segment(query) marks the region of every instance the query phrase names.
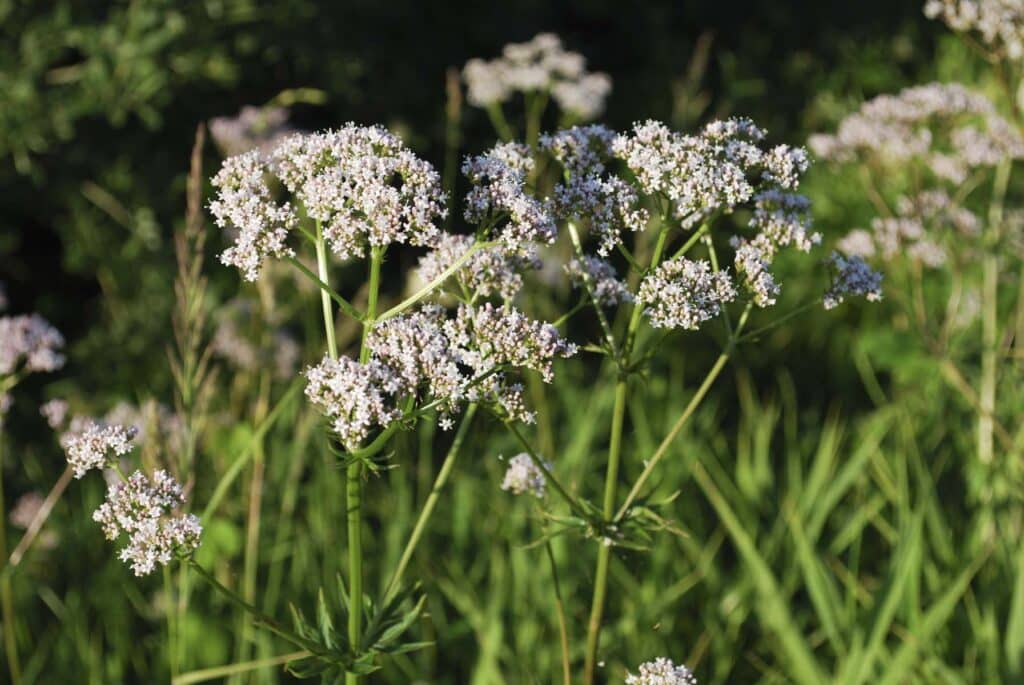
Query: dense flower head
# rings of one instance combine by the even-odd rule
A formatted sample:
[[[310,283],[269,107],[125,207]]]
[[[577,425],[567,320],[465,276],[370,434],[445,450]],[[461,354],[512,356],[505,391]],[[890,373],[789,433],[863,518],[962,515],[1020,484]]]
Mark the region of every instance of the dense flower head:
[[[1024,59],[1024,5],[1018,0],[928,0],[924,6],[924,14],[930,18],[943,20],[953,31],[977,33],[983,42],[1002,56],[1015,60]]]
[[[737,273],[742,277],[742,284],[750,295],[753,302],[758,306],[762,308],[774,305],[781,289],[770,270],[771,262],[771,253],[758,242],[750,242],[738,237],[733,237],[730,242],[735,249],[735,258],[734,262]]]
[[[882,275],[870,268],[862,258],[855,256],[844,256],[837,252],[833,252],[828,260],[833,274],[832,283],[824,298],[823,302],[825,309],[832,309],[842,303],[849,296],[863,296],[869,301],[880,301],[882,297],[881,283]]]
[[[73,422],[71,428],[61,436],[61,443],[65,451],[67,460],[76,478],[82,478],[90,469],[102,469],[114,463],[117,458],[126,454],[134,448],[134,440],[139,432],[136,428],[100,421],[86,420],[81,422]]]
[[[233,244],[219,256],[225,265],[238,267],[246,280],[253,281],[259,277],[262,264],[267,258],[293,256],[294,252],[286,243],[289,232],[298,225],[298,215],[289,203],[279,204],[273,199],[273,194],[268,182],[269,166],[261,152],[255,150],[227,158],[211,183],[218,193],[209,206],[218,227],[237,232]]]
[[[693,261],[681,256],[661,264],[641,281],[637,300],[643,304],[654,328],[679,328],[695,330],[704,322],[719,315],[723,305],[735,299],[738,293],[727,271],[715,272],[707,260]]]
[[[623,303],[633,302],[634,296],[624,281],[620,280],[614,266],[604,259],[589,255],[585,255],[581,258],[574,258],[563,267],[575,288],[586,288],[591,291],[594,299],[600,306],[613,306]]]
[[[543,472],[526,453],[520,453],[509,460],[507,469],[500,488],[515,495],[527,493],[531,494],[538,498],[542,498],[545,493],[546,480]]]
[[[634,231],[643,230],[649,219],[649,213],[639,205],[639,197],[635,188],[621,178],[608,172],[607,164],[612,158],[612,146],[616,139],[614,132],[601,125],[574,127],[543,136],[539,145],[558,161],[564,170],[563,181],[556,185],[549,203],[552,211],[559,219],[585,223],[598,241],[597,253],[606,257],[621,241],[622,229]]]
[[[641,664],[637,675],[629,674],[625,680],[625,685],[697,685],[696,676],[684,665],[676,665],[670,660],[661,656],[653,661]]]
[[[209,130],[212,138],[225,155],[236,155],[256,149],[266,154],[286,136],[294,131],[288,124],[289,112],[287,108],[278,106],[257,107],[246,105],[233,117],[224,116],[211,119],[209,123]]]
[[[306,396],[330,420],[332,429],[342,444],[351,451],[356,450],[375,428],[383,428],[401,417],[402,413],[394,404],[395,397],[407,391],[402,379],[394,370],[378,361],[373,361],[363,364],[346,357],[335,359],[325,357],[320,363],[306,370],[307,385],[305,391]]]
[[[584,56],[565,50],[559,38],[555,34],[543,33],[526,42],[506,45],[501,57],[492,60],[472,59],[464,67],[463,76],[468,88],[468,100],[473,106],[486,107],[503,102],[517,92],[525,93],[547,91],[563,110],[581,120],[594,119],[603,112],[605,100],[611,89],[611,80],[606,74],[586,72]]]
[[[748,226],[759,232],[754,240],[767,255],[773,256],[779,248],[792,246],[803,252],[808,252],[821,242],[821,234],[811,231],[812,220],[810,212],[810,201],[802,195],[770,189],[759,193],[753,198],[754,209]]]
[[[202,529],[199,519],[195,515],[178,513],[186,501],[180,484],[166,471],[158,470],[151,479],[140,471],[136,471],[124,482],[115,483],[108,488],[106,500],[93,514],[93,519],[100,524],[106,537],[113,541],[123,534],[128,536],[128,544],[119,553],[120,559],[131,564],[134,573],[138,576],[146,575],[154,571],[157,565],[166,565],[177,555],[188,555],[198,548]]]
[[[473,185],[466,198],[465,219],[471,223],[488,223],[496,235],[512,250],[519,251],[534,243],[553,243],[558,235],[554,218],[542,202],[528,193],[526,185],[529,172],[533,169],[534,161],[527,146],[514,142],[500,144],[481,155],[466,158],[461,170]]]
[[[541,263],[531,245],[524,245],[514,251],[509,250],[503,244],[476,250],[455,274],[455,278],[472,293],[485,297],[497,295],[506,300],[512,300],[523,286],[523,271],[540,269]],[[475,240],[472,236],[449,234],[442,237],[435,248],[420,259],[417,271],[419,278],[425,282],[431,282],[454,264],[473,247]]]
[[[809,162],[804,150],[783,145],[765,150],[763,145],[765,133],[748,119],[736,118],[709,123],[698,135],[676,133],[660,122],[650,121],[635,124],[631,132],[617,136],[612,150],[633,172],[641,189],[647,194],[661,194],[673,203],[675,214],[685,228],[691,228],[716,211],[728,211],[753,199],[758,191],[773,189],[795,189]]]
[[[448,329],[452,340],[464,348],[463,361],[477,370],[478,375],[496,366],[510,366],[530,369],[539,373],[547,383],[553,380],[553,361],[557,358],[569,358],[577,352],[576,346],[564,339],[553,325],[532,319],[511,307],[496,307],[489,302],[477,307],[461,306]]]
[[[959,84],[930,83],[905,89],[895,95],[881,95],[864,103],[858,111],[845,118],[834,135],[818,134],[811,137],[810,145],[817,156],[837,162],[849,162],[867,155],[886,161],[902,162],[909,159],[921,159],[937,178],[956,184],[962,183],[972,168],[993,166],[1003,158],[1024,159],[1024,139],[996,110],[989,100]]]
[[[367,246],[382,247],[395,243],[431,246],[441,234],[436,224],[446,216],[445,197],[439,175],[430,164],[413,154],[399,138],[382,127],[348,124],[336,130],[310,134],[295,134],[284,140],[272,153],[274,170],[284,185],[302,205],[309,216],[321,223],[324,236],[334,254],[343,259],[365,256]]]
[[[12,374],[21,367],[27,372],[48,372],[60,369],[65,364],[65,356],[60,352],[65,343],[63,336],[41,316],[36,314],[0,317],[0,375]]]

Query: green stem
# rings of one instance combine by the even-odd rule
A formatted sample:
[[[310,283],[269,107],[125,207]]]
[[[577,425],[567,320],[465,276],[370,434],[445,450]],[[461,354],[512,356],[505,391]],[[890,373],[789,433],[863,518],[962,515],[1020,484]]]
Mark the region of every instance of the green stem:
[[[218,679],[228,676],[280,665],[312,655],[309,651],[302,650],[282,655],[223,666],[202,669],[183,674],[173,679],[171,685],[190,685]]]
[[[500,103],[495,102],[487,106],[486,110],[493,126],[503,142],[509,142],[514,138],[514,134],[502,110]]]
[[[710,222],[704,222],[691,236],[673,255],[672,258],[673,259],[683,256],[706,234],[710,228]]]
[[[550,540],[545,543],[546,551],[550,566],[553,581],[556,600],[556,609],[558,620],[562,659],[563,685],[571,685],[571,666],[569,650],[567,623],[555,558]]]
[[[988,245],[983,262],[981,383],[979,388],[980,410],[978,421],[978,459],[983,464],[990,464],[993,459],[994,414],[996,403],[998,352],[998,296],[999,262],[998,252],[1003,218],[1003,208],[1010,170],[1009,159],[998,166],[993,184],[993,196],[989,208]]]
[[[633,308],[618,362],[618,377],[616,382],[604,490],[602,513],[605,521],[611,521],[617,496],[618,478],[625,413],[628,396],[628,376],[626,370],[631,362],[632,353],[643,312],[643,304],[637,303]],[[584,683],[591,685],[595,682],[598,649],[607,589],[611,547],[603,544],[599,546],[587,636],[584,669]],[[648,268],[653,269],[659,264],[667,242],[669,231],[667,226],[660,231]]]
[[[324,260],[321,266],[320,260],[322,247],[317,247],[318,269],[323,276],[318,276],[295,257],[288,257],[287,260],[291,263],[312,281],[316,283],[321,292],[322,297],[325,295],[336,302],[340,309],[353,319],[362,320],[363,314],[343,297],[332,289],[326,282],[326,252],[324,248]]]
[[[10,578],[5,575],[0,580],[0,609],[2,609],[4,650],[12,685],[20,685],[22,681],[21,668],[17,650],[17,642],[15,632],[13,602]],[[0,512],[6,512],[3,494],[3,434],[0,430]],[[6,521],[0,521],[0,558],[6,557],[7,553],[6,526]]]
[[[179,632],[177,624],[177,614],[175,610],[176,604],[174,600],[174,586],[171,568],[165,565],[162,570],[164,591],[167,599],[165,614],[168,637],[168,656],[169,668],[172,680],[177,677],[179,672],[177,647],[179,638]]]
[[[568,492],[557,479],[539,456],[536,451],[514,425],[512,421],[506,420],[505,425],[521,445],[534,464],[543,474],[547,482],[569,506],[572,511],[582,518],[589,518],[588,514],[578,502]]]
[[[585,257],[575,223],[570,221],[567,226],[575,252],[581,263],[581,270],[583,283],[596,314],[612,355],[617,353],[616,342],[611,327],[599,302],[595,295],[595,291],[591,276],[583,265]]]
[[[316,252],[319,282],[321,283],[320,291],[323,316],[329,355],[333,359],[337,359],[337,346],[335,334],[334,317],[331,302],[330,288],[327,286],[328,274],[326,247],[320,222],[316,221]]]
[[[470,403],[467,408],[428,497],[423,506],[416,523],[399,561],[386,587],[384,594],[384,601],[388,600],[392,594],[398,587],[404,573],[426,528],[428,522],[439,499],[441,492],[446,484],[478,407],[477,403]]]

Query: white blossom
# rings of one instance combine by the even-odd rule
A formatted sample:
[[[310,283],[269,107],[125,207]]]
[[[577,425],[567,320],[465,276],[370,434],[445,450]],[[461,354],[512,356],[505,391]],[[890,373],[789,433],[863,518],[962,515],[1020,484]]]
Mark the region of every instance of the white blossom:
[[[222,253],[220,258],[225,265],[238,267],[246,280],[255,281],[259,276],[262,263],[269,257],[289,257],[295,254],[286,244],[288,233],[298,225],[298,216],[290,203],[276,204],[266,178],[270,171],[266,160],[258,150],[227,158],[211,182],[218,194],[209,206],[218,227],[237,231],[233,245]]]
[[[540,499],[544,496],[546,487],[546,480],[543,472],[526,453],[520,453],[509,460],[507,469],[500,488],[515,495],[529,493]],[[550,468],[550,464],[545,464],[546,468]]]
[[[640,665],[638,675],[628,674],[625,680],[625,685],[697,685],[696,676],[684,665],[676,665],[670,660],[662,656],[652,661]]]
[[[714,272],[710,263],[704,260],[692,261],[682,256],[661,264],[641,281],[637,301],[642,302],[654,328],[681,328],[695,330],[704,322],[719,315],[723,305],[735,299],[737,293],[730,277],[725,271]]]
[[[959,32],[974,32],[980,35],[982,41],[1011,60],[1020,60],[1024,55],[1024,5],[1018,0],[928,0],[924,6],[924,14],[930,18],[943,20],[952,30]]]
[[[44,417],[51,428],[56,430],[61,428],[65,423],[67,416],[69,406],[66,400],[56,398],[48,401],[40,406],[40,414]]]
[[[65,362],[65,356],[58,351],[64,348],[65,342],[63,336],[41,316],[36,314],[0,317],[0,375],[12,374],[22,366],[26,372],[50,372],[62,368]]]
[[[604,259],[588,255],[584,255],[582,259],[574,258],[563,267],[575,288],[586,288],[588,284],[593,293],[594,300],[601,306],[613,306],[634,301],[634,297],[625,282],[619,279],[614,267]]]
[[[181,514],[177,512],[186,502],[181,486],[165,471],[159,469],[150,480],[142,471],[136,471],[124,482],[113,484],[108,489],[106,500],[93,514],[93,519],[98,522],[108,540],[114,540],[123,534],[128,536],[128,544],[119,553],[120,559],[131,564],[133,571],[138,577],[153,572],[157,565],[166,565],[177,555],[191,554],[199,545],[202,529],[198,517],[191,514]]]
[[[233,117],[217,117],[209,121],[209,130],[212,138],[225,155],[235,155],[255,150],[267,153],[286,136],[293,132],[292,128],[287,123],[290,114],[286,108],[277,106],[255,107],[246,105]]]
[[[394,404],[396,396],[405,393],[407,389],[401,378],[395,371],[377,360],[362,364],[347,357],[335,359],[325,357],[321,362],[306,371],[307,385],[305,391],[307,397],[330,421],[332,429],[346,449],[354,452],[374,429],[385,427],[401,417],[402,413]]]
[[[514,252],[501,245],[476,250],[454,276],[472,293],[485,297],[497,294],[505,300],[512,300],[523,286],[523,271],[540,269],[541,263],[531,245],[523,245]],[[420,259],[417,274],[424,283],[433,281],[471,249],[476,242],[472,236],[448,234],[442,237],[435,248]]]
[[[397,242],[431,247],[442,234],[436,223],[446,216],[445,198],[439,175],[430,164],[416,156],[395,136],[382,127],[348,124],[337,130],[311,134],[295,134],[284,140],[272,153],[274,170],[284,185],[301,203],[308,215],[321,223],[324,236],[333,253],[341,260],[364,256],[368,246],[383,247]]]
[[[557,228],[553,217],[542,202],[529,194],[526,187],[527,176],[534,164],[528,147],[518,143],[501,143],[482,155],[466,158],[461,170],[473,185],[466,198],[465,219],[471,223],[487,223],[498,237],[513,251],[520,251],[535,243],[553,243],[557,236]]]
[[[114,463],[117,457],[125,455],[134,448],[133,442],[138,432],[137,428],[91,420],[84,420],[84,425],[73,423],[71,429],[62,435],[61,443],[65,451],[67,460],[73,471],[75,478],[82,478],[90,469],[102,469]]]
[[[769,269],[771,265],[771,255],[757,243],[748,242],[735,236],[730,242],[735,249],[735,267],[737,272],[742,278],[742,282],[750,294],[755,304],[762,308],[774,305],[781,290]]]

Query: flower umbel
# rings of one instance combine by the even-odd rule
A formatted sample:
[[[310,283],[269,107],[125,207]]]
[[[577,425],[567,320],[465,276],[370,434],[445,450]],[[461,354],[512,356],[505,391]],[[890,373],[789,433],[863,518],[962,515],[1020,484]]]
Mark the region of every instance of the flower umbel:
[[[824,309],[833,309],[844,301],[847,296],[863,296],[869,301],[880,301],[882,297],[881,283],[882,275],[869,267],[864,260],[856,256],[845,257],[837,252],[833,252],[828,260],[833,272],[833,282],[823,299]]]
[[[737,292],[729,275],[724,271],[714,272],[710,263],[704,260],[694,261],[681,257],[663,263],[641,281],[637,300],[644,304],[653,328],[679,328],[695,330],[704,322],[719,315],[723,305],[735,299]]]
[[[509,459],[509,463],[500,488],[515,495],[529,493],[540,499],[545,495],[546,480],[544,475],[527,453],[521,453]]]
[[[638,675],[628,674],[625,680],[625,685],[697,685],[696,676],[684,665],[676,665],[670,660],[662,656],[652,661],[640,665]]]
[[[78,429],[73,425],[71,429],[61,437],[61,443],[65,450],[67,460],[76,478],[82,478],[90,469],[102,469],[114,463],[116,458],[130,452],[134,447],[133,441],[138,432],[136,428],[96,421],[88,420],[82,428]]]

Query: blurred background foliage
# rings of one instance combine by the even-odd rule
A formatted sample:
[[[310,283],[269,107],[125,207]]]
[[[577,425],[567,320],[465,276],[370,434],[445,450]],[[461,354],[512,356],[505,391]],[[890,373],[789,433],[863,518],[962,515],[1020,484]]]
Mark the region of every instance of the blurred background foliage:
[[[313,130],[349,121],[386,124],[440,168],[445,152],[445,72],[544,30],[554,32],[615,82],[603,122],[621,130],[637,119],[660,118],[682,129],[726,113],[751,116],[777,141],[799,144],[877,94],[937,78],[987,87],[984,67],[942,25],[924,19],[919,2],[611,2],[341,2],[0,0],[0,274],[14,312],[39,311],[69,339],[69,364],[60,374],[27,380],[8,421],[4,492],[8,506],[27,491],[46,492],[64,467],[60,451],[35,409],[45,397],[63,396],[99,415],[118,402],[171,397],[168,360],[175,271],[173,232],[185,222],[185,174],[196,125],[302,88],[319,92],[291,106],[291,124]],[[807,652],[838,682],[1017,683],[1024,669],[1024,558],[1019,539],[965,542],[986,516],[1019,516],[1019,491],[994,503],[970,496],[970,481],[987,478],[972,465],[974,420],[935,372],[935,365],[882,307],[812,313],[743,352],[666,462],[663,490],[684,489],[672,512],[688,535],[663,537],[649,554],[623,553],[613,567],[615,586],[633,588],[609,602],[607,680],[618,683],[625,668],[663,653],[693,665],[703,683],[806,682]],[[479,495],[496,489],[503,465],[492,456],[515,453],[514,445],[495,432],[470,451],[436,518],[418,572],[428,579],[430,619],[423,631],[438,647],[388,664],[379,682],[550,683],[559,666],[554,621],[529,599],[549,584],[539,551],[522,546],[543,533],[526,502]],[[167,680],[159,583],[134,582],[86,515],[102,497],[100,482],[75,483],[52,515],[60,546],[39,550],[13,581],[26,682],[153,683]],[[319,585],[331,586],[341,553],[342,479],[300,402],[288,401],[266,444],[266,492],[259,575],[265,610],[283,616],[289,600],[309,607]],[[425,428],[400,438],[415,457],[382,476],[370,513],[376,539],[382,568],[393,562],[449,438]],[[602,446],[609,394],[584,392],[594,369],[572,367],[550,400],[548,439],[567,473],[594,473],[590,453]],[[630,416],[635,450],[649,454],[714,351],[694,334],[646,380],[652,402]],[[182,628],[188,668],[222,665],[237,657],[240,619],[199,590]],[[221,418],[200,451],[221,474],[254,437],[253,389],[224,368]],[[812,167],[806,188],[827,244],[873,216],[851,177]],[[233,579],[245,547],[247,490],[237,485],[206,532],[201,559]],[[561,578],[581,643],[591,563],[573,564],[573,540],[556,544],[559,563],[576,570]],[[211,233],[206,270],[214,304],[251,291],[214,258],[224,244]],[[461,152],[480,151],[495,138],[484,112],[462,111]],[[278,298],[313,331],[316,312],[285,286]],[[261,635],[250,656],[271,656],[285,649]],[[415,256],[401,256],[388,265],[396,282]],[[799,302],[808,286],[786,282],[786,300]],[[220,160],[212,145],[206,151],[207,177]],[[267,668],[255,682],[278,682],[279,672]],[[1018,404],[1001,408],[1009,421],[1019,422]],[[310,334],[304,359],[315,357],[316,337]],[[195,500],[205,502],[210,492],[199,483]]]

